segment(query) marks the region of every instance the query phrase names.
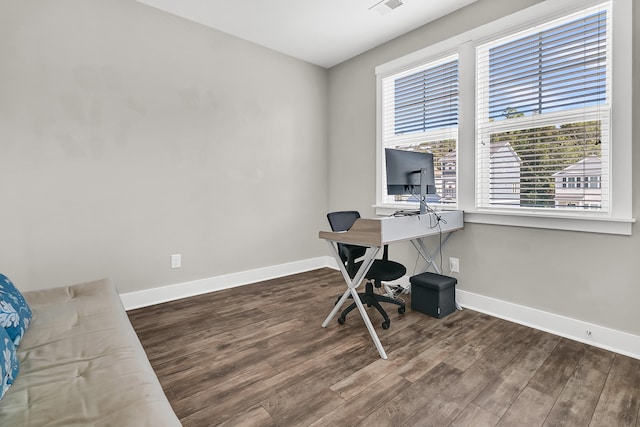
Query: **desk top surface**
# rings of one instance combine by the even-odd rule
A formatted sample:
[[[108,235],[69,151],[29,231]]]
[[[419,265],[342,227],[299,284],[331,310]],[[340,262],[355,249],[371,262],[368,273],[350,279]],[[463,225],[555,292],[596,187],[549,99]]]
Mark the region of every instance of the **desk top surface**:
[[[319,237],[330,241],[367,246],[382,246],[389,243],[416,239],[462,229],[464,225],[463,220],[463,211],[441,211],[439,212],[407,216],[394,216],[374,218],[359,218],[347,232],[319,231]],[[438,216],[442,221],[436,220]]]

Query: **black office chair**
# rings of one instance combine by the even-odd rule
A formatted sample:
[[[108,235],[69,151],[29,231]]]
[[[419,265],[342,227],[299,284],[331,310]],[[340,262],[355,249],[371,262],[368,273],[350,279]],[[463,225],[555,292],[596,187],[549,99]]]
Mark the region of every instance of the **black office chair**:
[[[362,303],[377,309],[384,318],[382,325],[383,329],[388,329],[390,325],[390,320],[386,312],[380,304],[382,302],[398,305],[398,313],[403,314],[406,309],[404,301],[375,293],[374,286],[381,289],[383,282],[399,279],[406,273],[406,268],[401,264],[388,259],[388,246],[384,245],[382,259],[375,259],[371,267],[365,276],[366,282],[364,292],[358,294]],[[363,262],[357,260],[364,256],[367,248],[361,246],[338,243],[338,251],[341,259],[350,277],[353,278]],[[356,211],[339,211],[327,214],[328,220],[333,231],[347,231],[361,215]],[[337,323],[344,324],[347,314],[358,307],[355,302],[342,311]]]

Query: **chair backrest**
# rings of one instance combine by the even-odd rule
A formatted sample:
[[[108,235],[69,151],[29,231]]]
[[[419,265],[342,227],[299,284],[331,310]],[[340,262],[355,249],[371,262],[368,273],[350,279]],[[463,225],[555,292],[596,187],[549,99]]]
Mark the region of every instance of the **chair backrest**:
[[[328,220],[333,231],[345,231],[349,230],[356,220],[361,217],[358,211],[338,211],[327,214]],[[344,246],[356,247],[353,245],[338,244],[340,255],[344,262],[346,262],[346,258]],[[388,260],[388,245],[384,245],[383,250],[383,260]],[[364,255],[364,248],[360,247],[361,251],[356,257]]]
[[[327,218],[330,224],[332,231],[348,231],[360,216],[359,211],[335,211],[327,214]],[[365,255],[366,248],[359,246],[338,243],[338,250],[340,257],[345,265],[346,265],[349,276],[354,277],[356,269],[355,260]]]
[[[327,218],[330,224],[332,231],[348,231],[351,227],[360,216],[359,211],[338,211],[336,212],[332,212],[327,214]]]

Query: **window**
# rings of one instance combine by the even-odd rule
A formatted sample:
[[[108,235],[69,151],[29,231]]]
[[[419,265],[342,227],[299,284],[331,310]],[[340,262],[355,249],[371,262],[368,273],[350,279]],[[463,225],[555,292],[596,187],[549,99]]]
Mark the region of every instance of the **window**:
[[[544,25],[481,45],[477,49],[478,89],[477,125],[478,134],[477,157],[477,204],[479,208],[522,209],[568,209],[577,210],[596,203],[603,212],[609,210],[609,171],[600,165],[609,163],[610,70],[608,27],[609,12],[607,6],[598,6]],[[586,191],[581,179],[596,172],[603,185],[599,194]],[[520,193],[507,196],[502,188],[520,182]],[[559,177],[568,177],[568,186],[562,186]],[[502,164],[509,161],[516,161],[506,168]],[[570,192],[562,188],[573,188]]]
[[[587,182],[586,186],[589,188],[601,188],[600,183],[601,176],[588,176],[586,182],[587,180]]]
[[[382,79],[382,99],[384,123],[382,147],[428,152],[433,153],[437,195],[428,197],[428,204],[445,204],[454,205],[456,201],[456,158],[458,115],[458,64],[457,55],[442,58]],[[389,203],[411,203],[412,197],[402,196],[389,196],[384,194],[384,202]]]
[[[465,210],[465,222],[621,234],[631,234],[632,226],[632,123],[632,50],[629,41],[632,37],[632,0],[567,0],[562,2],[546,0],[513,14],[376,67],[378,89],[377,168],[376,212],[386,215],[398,209],[398,201],[385,194],[384,147],[427,150],[435,153],[440,207]],[[448,76],[451,80],[437,80],[437,75]]]

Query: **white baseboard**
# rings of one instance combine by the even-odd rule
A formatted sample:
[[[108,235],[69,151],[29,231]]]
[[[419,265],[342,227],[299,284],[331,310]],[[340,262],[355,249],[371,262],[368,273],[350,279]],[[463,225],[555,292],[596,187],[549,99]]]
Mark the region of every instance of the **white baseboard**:
[[[206,293],[240,286],[303,272],[321,268],[335,266],[333,258],[326,256],[267,267],[187,282],[121,294],[120,297],[126,310],[134,309]]]
[[[550,333],[607,350],[622,354],[640,360],[640,336],[635,335],[615,330],[598,325],[515,304],[461,290],[456,290],[456,301],[463,307]]]

